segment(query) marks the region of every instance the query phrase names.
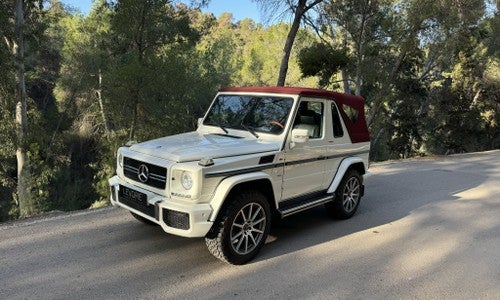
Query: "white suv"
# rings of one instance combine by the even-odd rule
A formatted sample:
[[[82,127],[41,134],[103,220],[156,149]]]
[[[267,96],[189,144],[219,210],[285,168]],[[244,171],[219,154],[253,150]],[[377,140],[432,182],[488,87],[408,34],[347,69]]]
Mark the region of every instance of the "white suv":
[[[273,217],[283,218],[304,210],[323,204],[334,217],[346,219],[354,214],[364,193],[363,178],[367,176],[370,141],[364,113],[364,101],[361,97],[316,89],[285,87],[239,87],[220,90],[196,131],[157,139],[119,148],[117,158],[117,175],[108,180],[111,187],[111,203],[127,209],[138,219],[146,223],[159,224],[165,232],[186,237],[205,237],[209,251],[223,261],[233,264],[242,264],[253,258],[265,243]]]

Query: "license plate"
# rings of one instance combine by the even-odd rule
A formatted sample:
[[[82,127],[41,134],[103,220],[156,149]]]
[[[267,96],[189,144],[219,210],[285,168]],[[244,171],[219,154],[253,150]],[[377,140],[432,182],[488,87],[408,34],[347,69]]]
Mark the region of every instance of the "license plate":
[[[124,186],[120,185],[119,193],[119,197],[120,199],[124,199],[142,204],[143,205],[147,205],[147,195],[138,191],[129,188]]]

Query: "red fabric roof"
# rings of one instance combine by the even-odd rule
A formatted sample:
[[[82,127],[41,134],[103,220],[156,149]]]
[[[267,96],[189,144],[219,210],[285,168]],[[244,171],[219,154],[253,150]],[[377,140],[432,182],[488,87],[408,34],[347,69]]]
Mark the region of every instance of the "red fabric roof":
[[[238,92],[261,93],[293,94],[302,96],[324,98],[333,100],[336,102],[342,117],[347,128],[350,136],[353,143],[362,142],[366,142],[370,140],[368,129],[366,124],[364,108],[364,99],[360,96],[319,89],[296,87],[227,87],[220,89],[220,92]],[[346,114],[343,107],[344,104],[356,109],[359,113],[357,121],[353,123],[351,120]]]

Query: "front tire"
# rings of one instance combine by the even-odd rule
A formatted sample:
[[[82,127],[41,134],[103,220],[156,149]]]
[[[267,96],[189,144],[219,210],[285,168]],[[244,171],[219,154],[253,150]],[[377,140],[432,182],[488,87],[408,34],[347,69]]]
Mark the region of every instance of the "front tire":
[[[341,219],[348,219],[354,215],[359,205],[362,195],[362,177],[358,171],[354,169],[351,169],[347,171],[335,192],[335,197],[333,202],[326,203],[325,206],[327,210],[334,218]]]
[[[271,216],[269,204],[265,196],[257,191],[249,190],[226,200],[231,204],[222,211],[205,239],[208,249],[214,256],[223,261],[230,264],[240,265],[247,262],[256,256],[264,244],[268,235],[271,223]]]

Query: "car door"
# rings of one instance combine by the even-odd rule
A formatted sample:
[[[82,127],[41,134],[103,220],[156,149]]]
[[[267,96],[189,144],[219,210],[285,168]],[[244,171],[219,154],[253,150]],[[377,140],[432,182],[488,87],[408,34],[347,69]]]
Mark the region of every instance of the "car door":
[[[286,142],[284,156],[285,165],[283,174],[282,195],[282,200],[287,200],[303,196],[324,190],[324,173],[326,169],[324,163],[327,144],[325,130],[325,109],[328,101],[321,99],[301,98],[298,108],[291,130],[298,128],[307,129],[310,133],[308,142],[291,144],[291,132],[289,132]]]

